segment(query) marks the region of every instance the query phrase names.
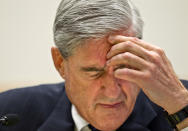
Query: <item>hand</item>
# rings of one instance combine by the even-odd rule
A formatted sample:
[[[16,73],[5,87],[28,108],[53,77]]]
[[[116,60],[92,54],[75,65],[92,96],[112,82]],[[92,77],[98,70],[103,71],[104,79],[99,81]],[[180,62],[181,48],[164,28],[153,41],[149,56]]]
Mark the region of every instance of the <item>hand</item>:
[[[117,68],[114,72],[114,76],[120,79],[129,81],[137,84],[149,98],[151,100],[155,103],[164,108],[170,115],[178,111],[188,104],[188,92],[182,84],[176,75],[170,62],[161,48],[145,42],[137,38],[132,37],[128,37],[117,35],[115,36],[110,36],[108,39],[109,43],[113,45],[107,55],[107,66],[112,67],[116,67],[120,66],[122,68]]]

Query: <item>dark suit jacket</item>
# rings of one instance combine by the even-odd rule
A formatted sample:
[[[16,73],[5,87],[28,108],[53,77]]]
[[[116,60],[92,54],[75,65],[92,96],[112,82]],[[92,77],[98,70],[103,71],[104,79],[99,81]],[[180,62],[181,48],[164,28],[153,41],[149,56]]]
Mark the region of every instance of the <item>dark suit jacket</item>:
[[[74,123],[71,114],[71,104],[66,95],[64,87],[64,83],[57,84],[49,84],[26,88],[16,89],[0,93],[0,116],[11,113],[10,114],[14,113],[19,114],[20,120],[17,124],[13,126],[7,127],[0,125],[0,131],[74,131]],[[143,92],[140,92],[136,102],[135,107],[132,113],[128,119],[117,131],[173,131],[170,127],[164,117],[161,108],[153,103],[145,96]],[[188,88],[188,82],[184,81],[183,82]]]

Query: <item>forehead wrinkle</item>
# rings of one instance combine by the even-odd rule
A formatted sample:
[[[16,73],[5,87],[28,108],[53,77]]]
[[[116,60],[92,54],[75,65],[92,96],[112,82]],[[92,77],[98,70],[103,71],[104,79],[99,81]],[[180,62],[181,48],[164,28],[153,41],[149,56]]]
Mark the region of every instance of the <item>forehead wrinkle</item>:
[[[102,62],[103,64],[103,66],[106,61],[106,55],[107,53],[110,49],[110,44],[108,42],[106,37],[103,38],[97,39],[91,39],[87,41],[82,45],[83,49],[85,48],[85,54],[89,56],[87,57],[89,57],[94,60],[99,60],[97,61],[101,63]]]
[[[103,38],[103,39],[96,41],[95,45],[96,44],[95,52],[97,57],[97,58],[103,61],[106,61],[106,55],[107,53],[110,49],[110,44],[108,44],[107,38]]]

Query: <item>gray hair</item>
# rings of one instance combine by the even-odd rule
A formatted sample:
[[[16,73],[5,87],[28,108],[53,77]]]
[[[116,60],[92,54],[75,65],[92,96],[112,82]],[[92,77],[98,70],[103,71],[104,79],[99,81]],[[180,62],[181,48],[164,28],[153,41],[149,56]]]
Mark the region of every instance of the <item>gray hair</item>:
[[[71,55],[72,55],[73,51],[78,45],[82,44],[86,40],[93,38],[100,38],[104,37],[108,34],[116,31],[127,30],[131,27],[133,27],[132,30],[134,31],[135,37],[142,37],[143,22],[137,9],[130,0],[62,0],[57,11],[57,12],[54,24],[54,40],[56,45],[60,51],[63,57],[66,58]]]

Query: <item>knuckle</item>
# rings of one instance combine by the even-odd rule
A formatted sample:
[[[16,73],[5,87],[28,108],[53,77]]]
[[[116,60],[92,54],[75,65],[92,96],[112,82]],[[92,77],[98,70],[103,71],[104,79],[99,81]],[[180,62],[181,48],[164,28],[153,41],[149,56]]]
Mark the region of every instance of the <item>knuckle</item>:
[[[123,54],[118,54],[117,57],[117,59],[122,59],[123,58]]]
[[[143,79],[146,80],[146,81],[151,79],[152,77],[152,73],[150,71],[146,71],[143,76]]]
[[[152,58],[154,58],[154,62],[157,64],[159,64],[161,60],[160,56],[158,55],[156,55]]]
[[[151,54],[151,58],[154,63],[159,64],[161,61],[161,56],[157,53],[152,51]]]
[[[122,54],[123,58],[127,59],[126,58],[128,59],[129,58],[131,57],[131,53],[130,52],[126,52]]]
[[[163,55],[164,54],[164,50],[162,48],[158,47],[157,46],[156,51],[159,55]]]
[[[150,72],[154,73],[154,71],[155,73],[157,69],[157,65],[153,64],[152,63],[149,67]]]
[[[126,41],[125,43],[124,41],[124,48],[131,48],[132,47],[132,43],[130,41]]]

